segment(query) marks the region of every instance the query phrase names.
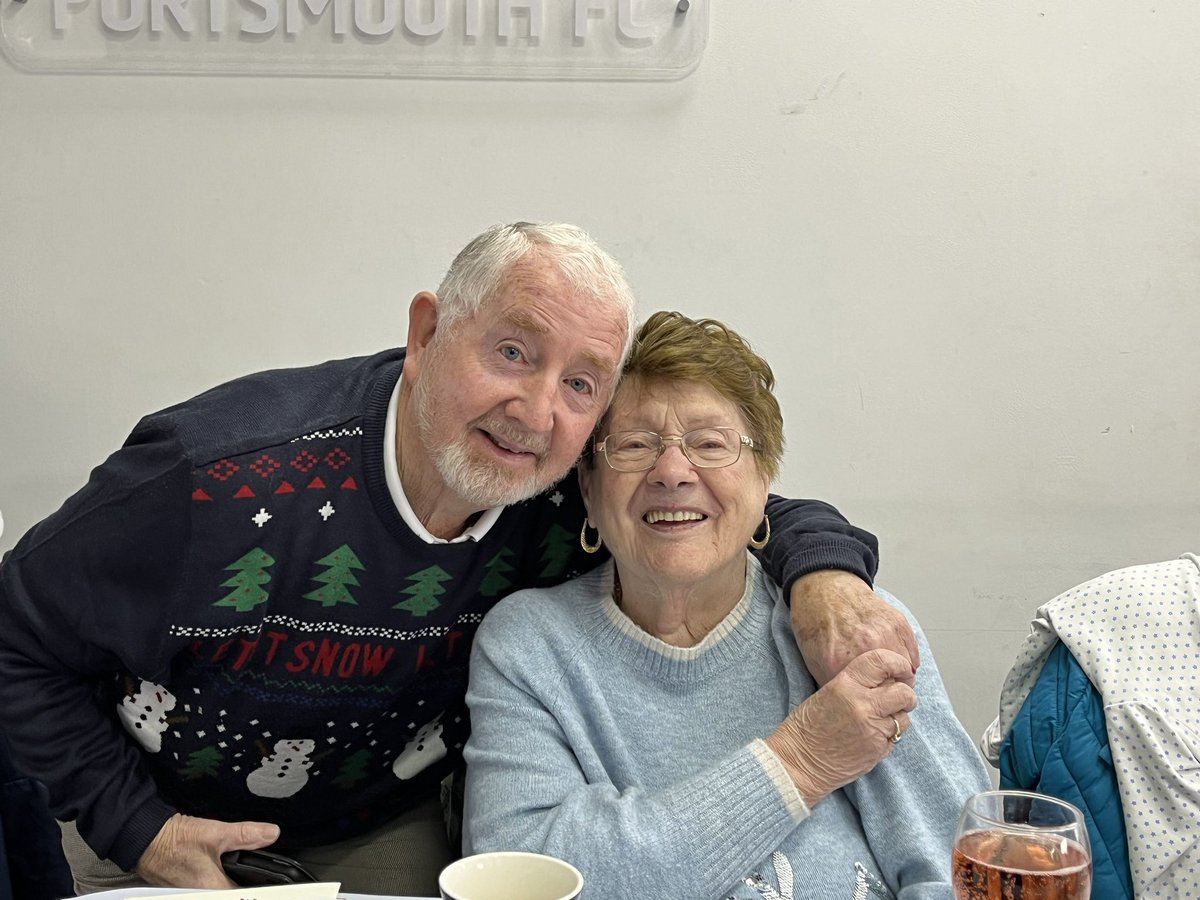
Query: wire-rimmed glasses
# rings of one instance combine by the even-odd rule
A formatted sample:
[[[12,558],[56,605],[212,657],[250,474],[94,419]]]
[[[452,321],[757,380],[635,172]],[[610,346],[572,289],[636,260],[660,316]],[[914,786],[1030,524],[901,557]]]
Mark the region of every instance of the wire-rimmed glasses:
[[[613,432],[593,447],[593,453],[603,453],[608,465],[616,471],[633,472],[649,470],[653,467],[669,443],[677,443],[684,455],[693,465],[703,468],[717,468],[729,466],[738,461],[743,446],[755,450],[754,440],[731,427],[712,426],[690,430],[677,437],[665,437],[655,432],[638,430]]]

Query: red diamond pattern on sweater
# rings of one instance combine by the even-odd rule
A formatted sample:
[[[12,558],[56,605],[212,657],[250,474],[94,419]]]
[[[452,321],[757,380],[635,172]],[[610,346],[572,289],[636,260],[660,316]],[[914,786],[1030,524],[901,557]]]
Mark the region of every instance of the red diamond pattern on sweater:
[[[291,466],[298,471],[306,473],[312,470],[319,462],[318,457],[306,449],[300,451],[290,463]]]
[[[352,458],[344,450],[339,447],[335,447],[328,452],[324,458],[327,465],[336,471],[350,462]]]
[[[209,468],[207,472],[210,476],[222,482],[229,480],[240,470],[239,466],[227,459],[222,459]]]
[[[273,472],[281,468],[281,464],[269,455],[264,453],[252,463],[249,468],[261,477],[266,478],[270,477]]]

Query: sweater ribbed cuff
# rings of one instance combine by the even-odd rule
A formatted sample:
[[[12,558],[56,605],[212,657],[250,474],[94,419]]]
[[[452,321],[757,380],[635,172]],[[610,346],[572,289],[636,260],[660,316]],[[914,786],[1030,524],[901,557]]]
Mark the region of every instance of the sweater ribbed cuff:
[[[782,762],[764,741],[755,739],[749,746],[751,751],[762,766],[778,791],[795,823],[801,822],[809,815],[810,811]]]
[[[109,850],[108,857],[125,871],[130,872],[135,869],[142,855],[167,821],[177,811],[155,796],[135,810],[118,834]]]
[[[697,830],[693,822],[681,821],[679,827],[681,834],[673,835],[672,845],[686,834],[686,843],[696,851],[689,855],[693,864],[699,863],[699,877],[704,885],[729,884],[743,872],[747,860],[765,859],[797,825],[794,811],[782,797],[774,778],[770,776],[761,761],[760,752],[751,744],[718,765],[713,775],[720,789],[712,791],[713,781],[705,779],[678,788],[683,810],[706,826]],[[697,876],[682,876],[687,884]]]
[[[861,553],[855,544],[847,541],[825,543],[788,558],[785,563],[784,578],[782,584],[786,600],[790,605],[790,595],[791,589],[797,579],[812,572],[831,569],[846,571],[859,577],[869,586],[873,586],[873,580]]]

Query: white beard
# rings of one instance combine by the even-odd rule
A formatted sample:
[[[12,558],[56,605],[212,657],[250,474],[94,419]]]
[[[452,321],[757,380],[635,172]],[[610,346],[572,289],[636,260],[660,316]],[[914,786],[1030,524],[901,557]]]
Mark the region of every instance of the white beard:
[[[463,440],[441,448],[430,448],[434,464],[446,485],[457,495],[471,504],[482,509],[511,505],[534,496],[554,482],[543,485],[537,471],[526,478],[514,479],[484,463],[473,462]],[[422,434],[423,441],[427,435]]]
[[[421,443],[428,453],[446,486],[464,501],[480,509],[508,506],[533,497],[561,479],[567,472],[556,474],[546,472],[544,457],[548,449],[548,441],[529,440],[539,450],[539,460],[533,472],[527,476],[516,476],[484,461],[472,459],[465,436],[442,446],[436,444],[434,436],[435,402],[423,388],[425,379],[414,385],[413,400]],[[426,379],[440,377],[439,373],[433,372],[426,374]]]

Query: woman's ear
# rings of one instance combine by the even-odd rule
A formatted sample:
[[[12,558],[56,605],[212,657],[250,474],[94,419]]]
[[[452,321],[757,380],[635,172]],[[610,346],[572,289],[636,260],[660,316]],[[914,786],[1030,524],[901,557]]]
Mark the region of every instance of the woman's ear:
[[[590,494],[593,478],[593,464],[585,461],[581,461],[576,468],[581,494],[585,508],[590,516],[591,505],[590,500]]]

